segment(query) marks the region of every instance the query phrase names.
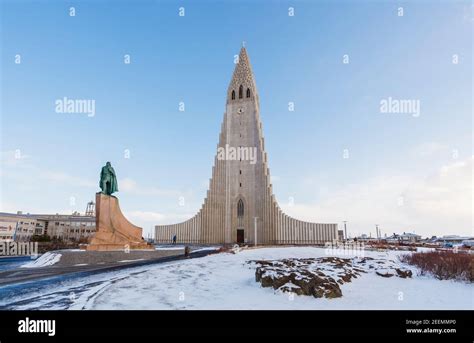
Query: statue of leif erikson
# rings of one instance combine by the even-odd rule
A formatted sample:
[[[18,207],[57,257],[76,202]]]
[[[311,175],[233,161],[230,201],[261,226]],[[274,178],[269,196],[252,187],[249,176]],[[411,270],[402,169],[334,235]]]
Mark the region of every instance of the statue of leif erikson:
[[[107,162],[105,166],[102,167],[100,179],[100,183],[99,185],[101,189],[101,193],[108,195],[112,195],[113,193],[118,191],[118,185],[116,175],[114,170],[110,162]]]

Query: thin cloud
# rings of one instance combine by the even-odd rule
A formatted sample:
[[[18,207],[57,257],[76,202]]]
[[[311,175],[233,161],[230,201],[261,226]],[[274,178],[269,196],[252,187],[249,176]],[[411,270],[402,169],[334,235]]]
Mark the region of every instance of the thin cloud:
[[[157,187],[144,187],[140,185],[134,180],[129,178],[118,179],[119,189],[122,192],[139,195],[148,196],[169,196],[178,197],[183,193],[177,190],[162,189]]]
[[[291,206],[282,203],[283,210],[293,217],[309,221],[341,223],[342,220],[348,220],[351,233],[357,234],[373,232],[376,223],[387,233],[406,231],[413,231],[426,236],[446,234],[456,234],[473,235],[472,228],[472,179],[473,157],[443,166],[433,176],[422,178],[405,175],[387,176],[373,178],[362,184],[355,184],[340,190],[332,190],[317,204],[306,204],[297,202]]]

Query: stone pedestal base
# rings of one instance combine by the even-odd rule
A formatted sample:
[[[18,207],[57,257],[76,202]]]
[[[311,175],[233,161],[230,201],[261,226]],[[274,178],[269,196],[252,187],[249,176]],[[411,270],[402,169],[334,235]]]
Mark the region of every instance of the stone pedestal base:
[[[115,196],[110,196],[100,193],[96,193],[96,232],[88,244],[85,250],[102,251],[136,249],[153,249],[153,246],[146,242],[142,237],[142,228],[136,226],[132,224],[125,218],[120,209],[118,200]]]

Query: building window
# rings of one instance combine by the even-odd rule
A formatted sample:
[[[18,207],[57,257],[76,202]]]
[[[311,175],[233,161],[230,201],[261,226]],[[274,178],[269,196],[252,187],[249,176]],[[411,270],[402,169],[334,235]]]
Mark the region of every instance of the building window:
[[[241,227],[243,226],[244,206],[242,199],[239,199],[237,206],[237,212],[238,222],[238,226]]]
[[[244,213],[244,205],[242,199],[239,199],[237,207],[237,213],[238,217],[243,217]]]
[[[250,90],[251,89],[247,88],[246,95],[247,98],[250,98],[251,94]]]
[[[235,100],[235,91],[233,90],[231,95],[231,99],[234,100]]]
[[[239,99],[242,99],[243,97],[243,89],[242,85],[240,85],[239,90]]]

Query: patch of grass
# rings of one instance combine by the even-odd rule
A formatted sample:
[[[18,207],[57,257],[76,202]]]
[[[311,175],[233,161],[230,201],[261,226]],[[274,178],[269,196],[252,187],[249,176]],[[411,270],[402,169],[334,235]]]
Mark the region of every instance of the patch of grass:
[[[441,280],[453,279],[466,281],[470,282],[474,282],[474,254],[446,251],[434,251],[432,252],[418,252],[416,253],[403,255],[400,259],[403,262],[418,267],[421,275],[425,275],[430,274]]]

